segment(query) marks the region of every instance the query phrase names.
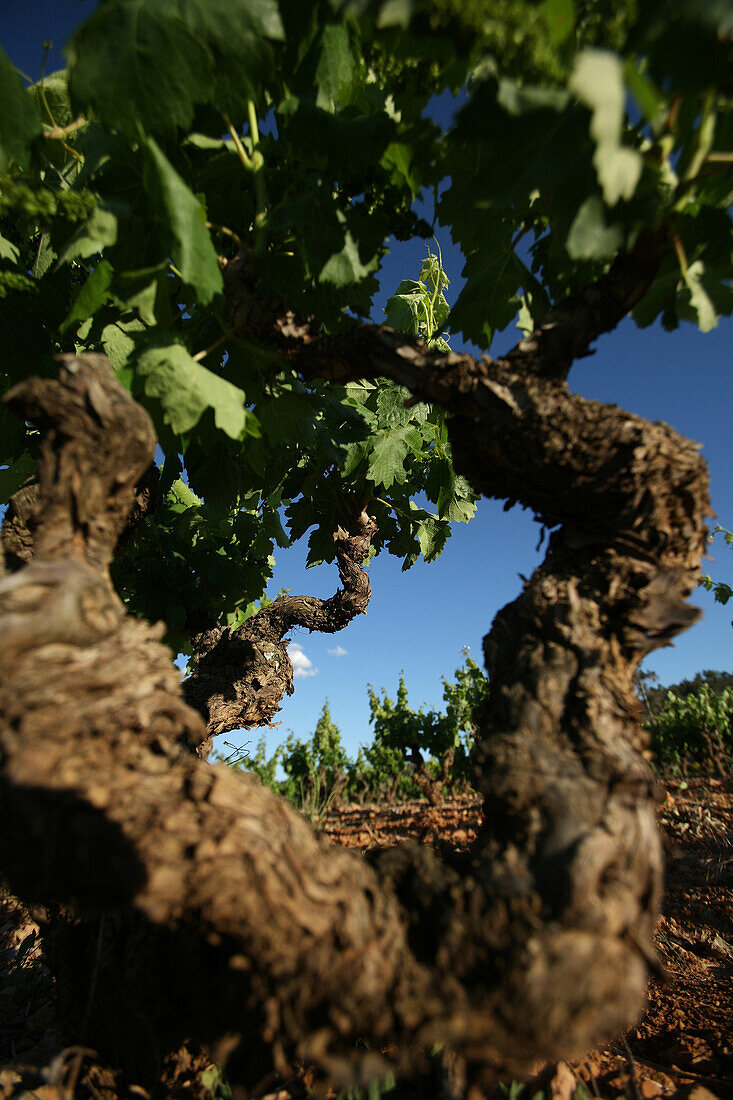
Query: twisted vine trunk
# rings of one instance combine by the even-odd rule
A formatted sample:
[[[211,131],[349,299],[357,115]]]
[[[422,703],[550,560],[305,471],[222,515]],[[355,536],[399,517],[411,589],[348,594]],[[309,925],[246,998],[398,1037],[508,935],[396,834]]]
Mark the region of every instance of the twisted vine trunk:
[[[217,625],[193,638],[193,672],[183,684],[186,701],[203,716],[206,726],[206,736],[200,743],[191,745],[204,760],[209,757],[213,736],[233,730],[268,724],[279,710],[282,697],[293,693],[293,670],[284,636],[296,626],[325,633],[333,633],[345,628],[356,615],[365,613],[371,596],[371,584],[362,566],[378,525],[362,510],[352,521],[353,533],[338,527],[334,534],[337,564],[342,587],[328,600],[306,596],[281,596],[254,614],[236,630]]]
[[[661,851],[655,823],[653,778],[644,760],[631,677],[642,655],[670,638],[695,617],[684,601],[696,583],[708,506],[706,471],[697,449],[667,427],[573,396],[564,384],[562,321],[528,340],[525,353],[496,363],[428,352],[418,342],[372,326],[356,327],[340,340],[311,340],[295,358],[303,376],[388,375],[451,410],[455,464],[484,494],[522,500],[555,527],[546,559],[517,599],[498,615],[484,645],[493,692],[478,718],[473,780],[485,798],[486,824],[471,853],[459,856],[416,847],[385,853],[372,865],[317,838],[298,814],[247,776],[204,764],[178,746],[205,740],[204,720],[184,702],[177,673],[155,627],[126,618],[109,582],[107,566],[155,440],[146,415],[121,391],[107,365],[94,356],[66,359],[58,382],[33,380],[11,392],[13,406],[45,428],[34,561],[0,582],[0,860],[13,888],[28,902],[63,904],[86,921],[105,916],[105,930],[91,945],[85,925],[66,925],[68,1007],[88,1006],[91,974],[95,973],[94,1025],[84,1039],[113,1062],[150,1081],[164,1055],[188,1036],[209,1043],[232,1079],[252,1083],[297,1055],[357,1084],[377,1071],[379,1057],[354,1048],[357,1037],[406,1051],[445,1041],[459,1054],[494,1071],[522,1072],[540,1059],[578,1052],[628,1025],[642,1009],[661,890]],[[622,315],[629,301],[618,293],[612,307],[583,302],[585,332],[571,343],[573,354]]]

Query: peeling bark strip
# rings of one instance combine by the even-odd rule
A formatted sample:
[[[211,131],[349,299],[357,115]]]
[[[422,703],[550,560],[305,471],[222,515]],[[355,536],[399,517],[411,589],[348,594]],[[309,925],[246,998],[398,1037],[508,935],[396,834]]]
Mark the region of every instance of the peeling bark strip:
[[[410,847],[382,855],[375,867],[316,838],[301,817],[247,776],[203,764],[176,747],[182,737],[195,744],[206,736],[202,720],[183,700],[177,673],[155,627],[126,618],[108,580],[107,564],[155,442],[148,420],[99,360],[67,359],[59,383],[35,380],[13,391],[13,400],[46,426],[35,560],[0,583],[0,858],[11,885],[24,899],[72,901],[81,914],[137,913],[135,953],[104,956],[97,988],[113,990],[87,1041],[131,1064],[155,1039],[157,1052],[195,1035],[230,1057],[228,1075],[251,1080],[258,1036],[279,1066],[295,1054],[346,1078],[350,1066],[374,1073],[374,1057],[354,1048],[357,1037],[403,1049],[442,1041],[476,1062],[520,1072],[538,1059],[586,1049],[629,1024],[642,1007],[661,888],[661,852],[655,825],[652,777],[643,759],[630,677],[642,654],[673,636],[695,616],[684,603],[696,580],[708,507],[706,469],[695,448],[669,428],[572,395],[550,367],[522,372],[517,355],[500,362],[431,353],[387,330],[361,327],[343,338],[339,360],[329,358],[336,342],[315,341],[303,356],[302,372],[337,377],[389,374],[421,396],[440,397],[453,412],[452,441],[457,464],[483,493],[516,497],[562,526],[552,534],[548,555],[518,599],[499,614],[484,644],[493,691],[479,718],[473,780],[485,797],[487,824],[471,852],[458,857]],[[89,990],[89,937],[82,932],[74,977]],[[604,318],[586,310],[588,340]]]
[[[247,729],[269,723],[277,712],[282,698],[293,693],[293,670],[284,636],[295,627],[332,634],[344,628],[356,615],[365,613],[371,596],[370,581],[362,567],[378,525],[363,511],[353,521],[354,533],[349,533],[339,526],[334,534],[339,575],[343,587],[329,600],[306,596],[281,596],[252,616],[239,628],[216,627],[194,637],[194,672],[183,684],[186,701],[201,714],[206,724],[207,738],[196,750],[205,759],[211,751],[211,737],[242,727]]]

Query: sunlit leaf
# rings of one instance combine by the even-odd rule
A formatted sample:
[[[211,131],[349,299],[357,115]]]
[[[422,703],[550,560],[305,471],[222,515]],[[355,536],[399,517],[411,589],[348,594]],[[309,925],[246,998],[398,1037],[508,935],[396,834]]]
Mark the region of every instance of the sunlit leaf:
[[[161,151],[153,138],[146,140],[147,164],[147,181],[151,201],[158,214],[161,237],[169,249],[171,257],[184,282],[195,289],[202,304],[210,302],[215,295],[221,292],[223,283],[216,252],[213,246],[201,205]]]
[[[47,124],[63,127],[71,123],[74,117],[69,97],[68,80],[68,72],[64,69],[45,75],[43,79],[37,83],[30,86],[29,91],[35,102],[39,116]]]
[[[706,269],[703,261],[699,260],[691,264],[683,274],[683,280],[689,292],[691,306],[696,316],[699,329],[703,332],[707,332],[718,326],[719,314],[705,284]],[[725,312],[730,312],[731,299],[733,296],[729,287],[727,289],[728,308]]]
[[[641,174],[642,160],[638,152],[621,145],[625,103],[625,92],[622,63],[617,56],[605,50],[587,49],[578,54],[569,87],[591,111],[590,132],[596,144],[594,163],[606,202],[613,206],[620,198],[631,199]]]
[[[422,445],[422,438],[418,429],[414,427],[406,426],[394,431],[387,432],[377,437],[373,447],[367,476],[369,480],[388,488],[395,482],[404,483],[406,476],[404,462],[409,453],[420,449]]]
[[[17,263],[20,253],[17,247],[1,235],[0,236],[0,259],[9,261],[12,263]]]
[[[136,318],[125,321],[121,320],[109,324],[102,330],[101,341],[105,352],[123,385],[129,389],[132,383],[133,373],[130,367],[130,362],[136,347],[136,336],[140,336],[145,330],[144,324]]]
[[[625,234],[619,224],[607,224],[602,200],[598,195],[591,195],[581,206],[571,226],[566,242],[568,252],[572,259],[603,259],[614,256],[623,243]]]
[[[193,360],[180,343],[151,349],[141,354],[136,367],[144,379],[145,394],[159,400],[163,410],[164,420],[176,434],[184,434],[193,428],[207,409],[212,408],[216,425],[232,439],[243,438],[248,419],[244,393],[238,388]]]

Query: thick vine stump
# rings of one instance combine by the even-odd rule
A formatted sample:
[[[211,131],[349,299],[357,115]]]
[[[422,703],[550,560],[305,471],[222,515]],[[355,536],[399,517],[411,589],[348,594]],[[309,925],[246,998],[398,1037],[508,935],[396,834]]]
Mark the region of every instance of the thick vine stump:
[[[486,824],[471,853],[441,858],[423,847],[384,854],[374,866],[317,838],[303,819],[249,776],[204,764],[182,746],[202,744],[208,734],[201,715],[187,705],[160,628],[127,618],[109,582],[108,565],[156,441],[147,416],[122,390],[102,357],[66,358],[57,381],[32,380],[10,392],[10,404],[45,429],[32,562],[0,581],[0,749],[2,753],[0,852],[12,889],[53,916],[72,967],[58,962],[59,985],[67,982],[71,1026],[89,1025],[85,1040],[113,1062],[152,1080],[164,1055],[188,1038],[204,1041],[248,1085],[296,1056],[316,1062],[340,1079],[367,1080],[380,1059],[354,1047],[357,1037],[407,1053],[442,1041],[472,1061],[517,1073],[543,1059],[580,1051],[629,1024],[642,1008],[661,889],[661,851],[654,818],[654,782],[645,760],[630,678],[641,657],[695,618],[684,602],[697,578],[708,505],[705,467],[695,448],[668,428],[574,396],[541,355],[542,333],[527,345],[528,366],[433,353],[385,329],[354,327],[352,372],[391,374],[422,397],[438,398],[453,412],[452,437],[457,467],[485,494],[522,500],[555,527],[546,559],[517,599],[500,613],[484,643],[492,694],[479,717],[473,781],[485,798]],[[312,341],[298,369],[344,377],[345,351]]]

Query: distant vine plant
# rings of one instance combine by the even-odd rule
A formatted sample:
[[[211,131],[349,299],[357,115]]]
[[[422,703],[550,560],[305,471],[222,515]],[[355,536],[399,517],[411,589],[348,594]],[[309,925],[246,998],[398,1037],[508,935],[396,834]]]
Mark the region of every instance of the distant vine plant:
[[[450,350],[446,337],[447,333],[441,331],[450,313],[450,308],[443,292],[450,282],[443,268],[442,255],[438,241],[434,238],[437,250],[436,256],[427,245],[428,256],[423,260],[418,280],[402,280],[395,293],[389,299],[385,307],[388,324],[399,331],[419,336],[432,348],[445,351]]]
[[[704,574],[700,581],[700,585],[709,591],[713,592],[715,600],[721,604],[726,605],[733,596],[733,588],[730,584],[720,581],[714,581],[709,574]],[[717,524],[709,538],[709,542],[712,542],[717,534],[722,534],[725,541],[729,547],[733,546],[733,533],[719,524]]]

